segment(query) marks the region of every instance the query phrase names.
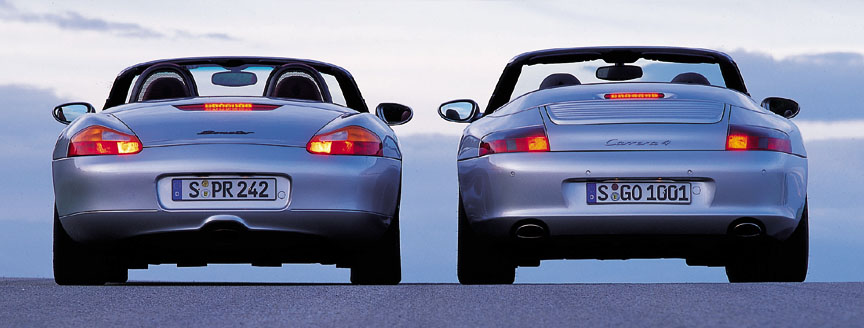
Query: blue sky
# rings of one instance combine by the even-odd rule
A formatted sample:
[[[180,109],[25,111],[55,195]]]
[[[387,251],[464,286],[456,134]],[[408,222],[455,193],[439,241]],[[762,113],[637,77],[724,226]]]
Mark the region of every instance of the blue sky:
[[[236,11],[236,2],[171,2],[171,12],[159,1],[142,4],[102,1],[69,3],[0,0],[0,58],[6,64],[0,76],[0,97],[8,114],[0,124],[0,196],[0,276],[50,276],[51,177],[49,153],[62,126],[51,119],[50,108],[63,101],[84,100],[101,107],[114,76],[127,65],[159,58],[212,55],[255,55],[311,58],[339,64],[354,74],[369,105],[390,101],[403,103],[415,108],[415,120],[397,130],[405,150],[403,208],[403,261],[405,282],[455,282],[456,229],[455,148],[462,125],[442,122],[434,111],[440,102],[457,98],[473,98],[484,106],[505,63],[520,52],[552,47],[611,45],[670,45],[711,48],[729,52],[738,62],[753,97],[782,96],[797,99],[804,109],[795,122],[802,127],[810,156],[811,231],[813,237],[810,280],[864,280],[864,261],[855,255],[863,251],[864,209],[855,192],[864,181],[859,171],[864,160],[864,117],[858,96],[864,80],[864,25],[856,15],[864,5],[842,2],[725,2],[725,7],[713,2],[618,2],[611,4],[564,2],[323,2],[295,2],[284,4],[248,1],[249,11]],[[690,281],[725,281],[722,269],[689,267],[679,260],[642,260],[638,261],[549,261],[539,268],[518,269],[519,282]],[[282,268],[254,268],[247,266],[218,266],[178,269],[168,265],[131,272],[132,279],[180,280],[347,281],[347,270],[317,265],[287,265]]]

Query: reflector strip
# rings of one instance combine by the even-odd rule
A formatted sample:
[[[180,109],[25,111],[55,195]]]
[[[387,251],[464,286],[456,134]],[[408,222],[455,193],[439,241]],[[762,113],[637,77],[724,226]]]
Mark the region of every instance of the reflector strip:
[[[662,93],[611,93],[603,95],[605,99],[658,99],[663,98],[666,96]]]
[[[257,104],[249,103],[205,103],[203,104],[175,105],[176,108],[186,111],[268,111],[280,107],[280,105]]]

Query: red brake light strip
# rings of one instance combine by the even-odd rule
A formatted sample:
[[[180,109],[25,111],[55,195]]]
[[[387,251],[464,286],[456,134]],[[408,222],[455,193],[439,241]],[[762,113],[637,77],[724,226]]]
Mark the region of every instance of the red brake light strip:
[[[665,97],[664,93],[648,92],[644,92],[640,93],[609,93],[604,95],[604,99],[661,99]]]
[[[175,105],[176,108],[186,111],[266,111],[273,110],[281,106],[279,105],[260,104],[246,103],[205,103],[201,104]]]

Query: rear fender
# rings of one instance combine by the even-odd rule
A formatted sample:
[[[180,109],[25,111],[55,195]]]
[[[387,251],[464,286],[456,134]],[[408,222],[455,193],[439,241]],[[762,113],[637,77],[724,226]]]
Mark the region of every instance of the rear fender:
[[[784,132],[790,137],[792,153],[806,158],[806,151],[804,147],[802,136],[798,127],[789,120],[767,111],[763,112],[756,111],[741,107],[731,106],[732,110],[730,120],[730,124],[735,125],[748,125],[764,127],[775,129]]]
[[[364,127],[377,135],[382,142],[382,153],[384,157],[392,158],[401,160],[401,153],[400,146],[393,130],[386,124],[377,117],[368,113],[352,113],[350,114],[345,114],[331,121],[318,131],[315,135],[326,133],[346,126],[353,125]]]

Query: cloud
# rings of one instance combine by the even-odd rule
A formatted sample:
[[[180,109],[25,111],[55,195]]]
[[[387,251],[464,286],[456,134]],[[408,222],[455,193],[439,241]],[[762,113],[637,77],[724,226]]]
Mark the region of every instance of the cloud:
[[[738,64],[749,91],[757,101],[769,96],[776,96],[790,98],[798,101],[802,109],[795,121],[803,121],[810,120],[819,121],[861,119],[864,113],[859,96],[861,87],[864,83],[864,54],[838,52],[792,56],[781,59],[775,59],[764,53],[736,51],[729,53]]]
[[[180,30],[176,30],[173,35],[178,38],[183,38],[194,39],[205,38],[223,40],[227,41],[236,40],[236,38],[224,33],[206,33],[198,34]]]
[[[844,139],[864,139],[864,120],[857,120],[835,121],[795,121],[801,130],[804,141],[818,141]]]
[[[53,25],[65,30],[92,31],[109,33],[124,37],[147,39],[171,38],[196,39],[204,38],[220,40],[235,40],[230,35],[223,33],[195,33],[183,30],[174,30],[170,33],[165,33],[134,23],[111,21],[98,18],[84,16],[77,12],[67,11],[59,14],[53,13],[40,13],[26,12],[19,10],[4,0],[0,0],[0,17],[13,21],[28,23],[45,24]]]
[[[19,85],[0,85],[0,98],[3,102],[5,117],[0,130],[0,154],[0,168],[6,173],[0,186],[0,208],[4,209],[0,215],[0,220],[40,221],[45,222],[52,217],[52,191],[50,167],[53,146],[57,137],[64,126],[53,119],[51,115],[51,109],[65,100],[55,95],[52,90]]]

